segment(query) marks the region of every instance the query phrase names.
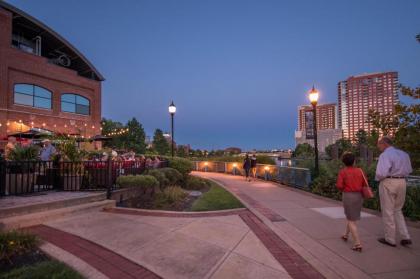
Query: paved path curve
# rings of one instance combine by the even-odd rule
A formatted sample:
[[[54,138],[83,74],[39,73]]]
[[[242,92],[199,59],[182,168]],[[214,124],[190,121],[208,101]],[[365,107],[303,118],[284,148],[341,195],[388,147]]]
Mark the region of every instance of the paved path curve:
[[[362,219],[359,223],[359,229],[364,249],[362,253],[358,253],[351,250],[351,242],[345,243],[340,238],[344,230],[345,224],[344,214],[340,202],[327,199],[308,193],[270,182],[260,181],[246,182],[243,177],[224,174],[204,172],[193,172],[194,175],[214,180],[232,192],[288,245],[327,278],[420,278],[420,229],[409,227],[414,244],[409,248],[399,246],[395,248],[384,246],[375,240],[383,234],[381,218],[366,212],[362,213]]]

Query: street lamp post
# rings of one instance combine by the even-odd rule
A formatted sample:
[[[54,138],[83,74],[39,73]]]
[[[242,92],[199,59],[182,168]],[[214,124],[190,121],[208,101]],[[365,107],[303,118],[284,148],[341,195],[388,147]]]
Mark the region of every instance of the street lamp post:
[[[319,96],[319,92],[314,88],[314,85],[309,93],[309,98],[313,108],[313,123],[314,139],[315,159],[315,177],[318,176],[319,172],[319,168],[318,149],[317,128],[317,121],[316,108]]]
[[[174,115],[176,111],[176,107],[172,101],[168,109],[171,116],[171,154],[173,158],[174,156]]]

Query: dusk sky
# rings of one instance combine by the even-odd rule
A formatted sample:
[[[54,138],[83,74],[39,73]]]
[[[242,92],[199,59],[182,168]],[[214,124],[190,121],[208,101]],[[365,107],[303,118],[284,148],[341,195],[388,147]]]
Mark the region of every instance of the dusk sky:
[[[400,82],[408,86],[420,86],[420,45],[414,38],[420,31],[420,0],[311,1],[179,0],[123,0],[119,1],[97,0],[8,0],[7,2],[37,18],[67,39],[91,61],[106,79],[102,84],[102,116],[123,122],[134,116],[142,123],[148,136],[152,136],[155,129],[170,130],[169,105],[172,99],[177,106],[175,140],[181,144],[190,144],[194,148],[218,149],[233,146],[249,149],[265,149],[294,147],[294,131],[297,126],[297,106],[309,103],[307,93],[314,84],[320,91],[320,103],[337,102],[337,82],[350,76],[369,72],[398,71]]]

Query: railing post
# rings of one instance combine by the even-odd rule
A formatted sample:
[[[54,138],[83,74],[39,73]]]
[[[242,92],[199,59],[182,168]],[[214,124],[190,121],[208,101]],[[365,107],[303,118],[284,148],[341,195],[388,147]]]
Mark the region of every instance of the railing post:
[[[110,199],[111,197],[112,190],[113,184],[113,163],[110,155],[107,162],[107,199]]]
[[[6,162],[1,156],[0,158],[0,196],[2,196],[6,194]]]

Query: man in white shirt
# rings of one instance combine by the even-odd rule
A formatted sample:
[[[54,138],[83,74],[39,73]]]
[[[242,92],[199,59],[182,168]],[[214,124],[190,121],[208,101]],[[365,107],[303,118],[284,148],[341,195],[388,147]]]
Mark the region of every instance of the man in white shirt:
[[[394,247],[396,246],[396,233],[397,229],[402,239],[400,243],[404,246],[413,244],[410,238],[402,211],[405,202],[406,190],[406,178],[412,171],[410,159],[408,154],[401,150],[397,149],[392,146],[392,140],[388,137],[383,137],[378,140],[377,145],[381,152],[377,166],[375,180],[380,181],[379,188],[379,192],[382,216],[384,227],[384,238],[380,238],[377,240],[381,243]]]

